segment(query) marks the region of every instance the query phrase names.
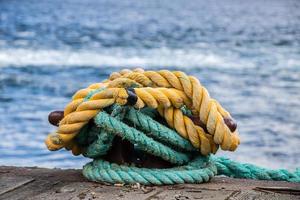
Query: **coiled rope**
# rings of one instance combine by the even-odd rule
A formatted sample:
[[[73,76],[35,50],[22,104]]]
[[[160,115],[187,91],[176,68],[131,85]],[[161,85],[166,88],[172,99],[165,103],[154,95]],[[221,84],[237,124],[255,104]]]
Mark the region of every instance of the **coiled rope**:
[[[91,180],[96,181],[114,183],[136,183],[161,185],[165,184],[188,183],[199,183],[209,181],[213,176],[222,174],[232,177],[300,182],[300,169],[294,173],[283,170],[269,170],[249,164],[242,164],[223,158],[219,158],[214,156],[219,147],[223,150],[235,151],[240,142],[236,125],[228,112],[215,100],[211,98],[208,92],[195,77],[189,76],[182,72],[172,72],[165,70],[157,71],[145,71],[141,69],[125,70],[111,74],[108,80],[90,86],[75,93],[70,103],[65,107],[63,119],[59,123],[57,132],[49,134],[45,142],[49,150],[57,150],[64,147],[75,155],[81,154],[94,160],[84,166],[83,171],[84,176]],[[127,140],[134,145],[137,150],[161,158],[176,167],[163,169],[151,169],[106,162],[104,157],[112,147],[113,141],[116,136]],[[154,120],[157,115],[162,116],[163,121]]]

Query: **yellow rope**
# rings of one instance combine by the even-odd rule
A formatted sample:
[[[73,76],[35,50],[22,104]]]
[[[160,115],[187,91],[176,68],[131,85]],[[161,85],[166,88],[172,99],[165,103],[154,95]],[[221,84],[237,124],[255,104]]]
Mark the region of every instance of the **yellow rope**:
[[[64,111],[64,118],[60,121],[58,129],[56,133],[49,134],[45,142],[49,150],[56,150],[64,147],[72,152],[76,155],[81,153],[80,149],[72,140],[84,125],[96,115],[102,109],[115,103],[122,105],[127,103],[128,94],[126,88],[133,87],[138,99],[134,106],[139,109],[147,106],[158,110],[161,116],[165,118],[169,126],[174,129],[183,137],[189,140],[194,147],[198,148],[201,154],[205,155],[216,152],[219,144],[223,150],[235,151],[240,142],[237,130],[231,131],[224,121],[225,118],[231,118],[230,114],[215,100],[211,98],[207,90],[201,84],[197,78],[189,76],[182,72],[176,71],[173,72],[165,70],[157,71],[147,71],[139,68],[134,70],[124,70],[112,73],[109,78],[101,83],[97,83],[90,86],[75,93],[72,100],[66,107]],[[199,117],[200,121],[206,126],[207,132],[201,127],[195,124],[189,117],[184,115],[180,108],[184,105],[192,111],[193,115]],[[89,93],[103,87],[104,90],[96,92],[86,101],[83,100]]]

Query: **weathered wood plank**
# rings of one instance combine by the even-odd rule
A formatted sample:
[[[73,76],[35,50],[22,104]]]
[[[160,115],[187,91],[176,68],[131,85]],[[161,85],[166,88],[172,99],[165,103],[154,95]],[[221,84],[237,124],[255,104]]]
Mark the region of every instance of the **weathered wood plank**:
[[[81,174],[80,170],[43,169],[41,168],[28,168],[8,167],[2,166],[0,169],[0,199],[44,199],[49,200],[60,199],[65,200],[74,199],[120,199],[141,200],[164,199],[180,200],[199,199],[226,200],[253,199],[300,199],[300,195],[296,195],[300,188],[300,184],[283,182],[264,181],[260,181],[228,178],[224,177],[215,177],[211,182],[203,184],[191,184],[156,187],[147,187],[138,185],[126,186],[111,186],[87,181]]]
[[[32,178],[21,177],[11,176],[3,176],[1,177],[0,178],[0,195],[2,195],[4,194],[12,191],[29,183],[35,180]]]

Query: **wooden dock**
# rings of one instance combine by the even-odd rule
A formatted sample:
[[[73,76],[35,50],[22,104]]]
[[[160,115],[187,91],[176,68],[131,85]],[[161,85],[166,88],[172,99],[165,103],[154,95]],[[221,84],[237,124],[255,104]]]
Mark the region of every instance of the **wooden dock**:
[[[27,167],[25,168],[5,166],[0,166],[0,199],[11,199],[16,200],[20,199],[70,200],[98,199],[109,200],[117,199],[121,200],[125,199],[136,200],[149,200],[160,199],[171,200],[209,199],[213,200],[262,199],[277,199],[283,200],[300,199],[300,184],[283,182],[261,181],[239,179],[235,179],[224,177],[216,177],[208,183],[200,184],[190,184],[170,186],[163,186],[159,187],[155,186],[151,187],[142,186],[138,184],[125,186],[119,185],[112,186],[105,184],[101,184],[87,181],[81,174],[80,170],[45,169],[43,168]]]

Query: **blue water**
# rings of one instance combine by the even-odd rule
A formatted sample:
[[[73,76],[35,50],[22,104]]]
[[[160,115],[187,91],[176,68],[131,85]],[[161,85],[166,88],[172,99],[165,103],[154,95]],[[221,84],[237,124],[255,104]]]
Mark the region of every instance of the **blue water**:
[[[207,88],[212,96],[220,101],[223,106],[230,111],[238,123],[242,143],[235,153],[219,152],[219,155],[225,155],[234,159],[253,163],[268,167],[293,169],[300,166],[300,5],[300,1],[265,1],[255,0],[250,3],[246,1],[122,1],[77,0],[26,1],[0,0],[0,161],[0,165],[10,165],[79,168],[88,160],[81,157],[74,157],[67,151],[50,152],[46,149],[43,141],[48,133],[56,129],[47,123],[47,116],[50,111],[64,108],[76,90],[83,88],[94,82],[104,80],[112,71],[139,66],[148,69],[158,69],[181,70],[198,77]]]

